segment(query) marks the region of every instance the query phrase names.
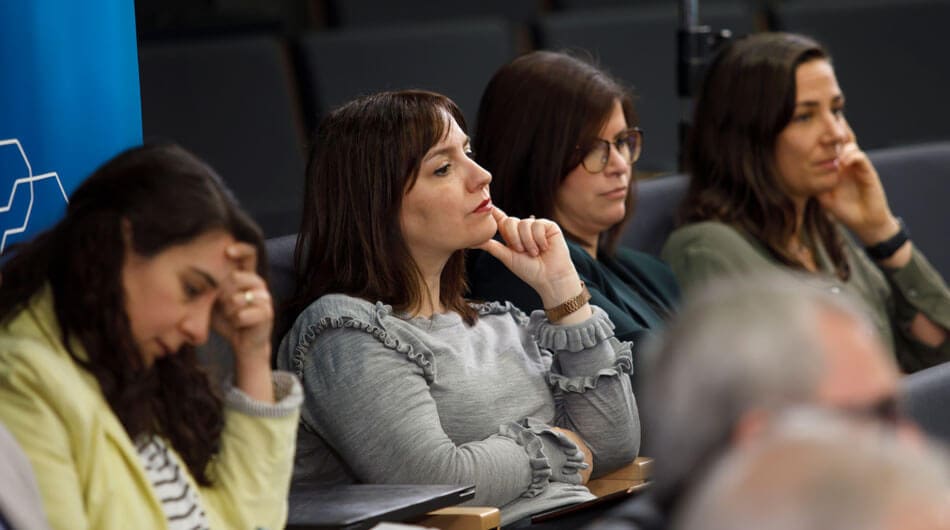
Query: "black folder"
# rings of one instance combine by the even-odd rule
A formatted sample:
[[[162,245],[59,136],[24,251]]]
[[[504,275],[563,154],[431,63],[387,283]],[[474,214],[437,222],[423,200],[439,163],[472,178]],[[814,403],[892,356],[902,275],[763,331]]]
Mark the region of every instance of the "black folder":
[[[346,529],[355,530],[368,528],[382,521],[395,522],[408,521],[419,518],[431,511],[465,502],[474,497],[474,485],[465,486],[449,485],[400,485],[354,484],[333,485],[306,483],[293,484],[289,497],[288,530]]]

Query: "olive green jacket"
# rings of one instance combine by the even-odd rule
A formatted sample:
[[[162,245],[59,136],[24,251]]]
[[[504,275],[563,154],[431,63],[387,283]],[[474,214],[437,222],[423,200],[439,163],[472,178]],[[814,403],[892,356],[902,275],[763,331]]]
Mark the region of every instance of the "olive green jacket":
[[[826,280],[831,290],[840,289],[868,305],[874,325],[904,371],[909,373],[950,360],[950,340],[935,348],[920,343],[909,333],[909,323],[919,311],[945,329],[950,329],[950,290],[923,255],[915,248],[909,263],[900,269],[890,270],[877,266],[841,228],[846,247],[845,253],[851,268],[850,278],[845,283],[836,277],[827,251],[819,245],[816,259],[822,280]],[[675,230],[664,245],[662,256],[671,267],[682,289],[688,291],[714,278],[726,275],[746,275],[759,272],[791,270],[779,262],[763,244],[733,226],[714,221],[707,221],[687,225]]]

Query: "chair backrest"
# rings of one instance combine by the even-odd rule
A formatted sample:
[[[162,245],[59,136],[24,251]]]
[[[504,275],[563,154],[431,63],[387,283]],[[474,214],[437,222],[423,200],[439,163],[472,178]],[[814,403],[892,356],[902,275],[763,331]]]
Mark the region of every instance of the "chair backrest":
[[[541,48],[553,50],[576,50],[582,53],[589,52],[599,65],[628,86],[632,86],[637,97],[636,106],[644,133],[644,150],[637,167],[651,171],[676,171],[678,166],[679,132],[678,124],[682,115],[676,82],[676,56],[678,17],[675,6],[671,3],[658,6],[555,13],[540,19],[538,37]],[[742,6],[717,5],[702,10],[702,21],[716,29],[727,28],[738,34],[752,32],[752,17],[750,12]]]
[[[621,236],[621,244],[627,247],[652,254],[657,256],[666,240],[675,227],[676,214],[688,188],[689,178],[685,175],[677,174],[638,181],[637,186],[637,200],[633,217]]]
[[[465,114],[469,127],[473,128],[481,93],[493,73],[513,56],[512,37],[504,20],[496,18],[481,18],[472,20],[389,28],[344,30],[308,34],[299,39],[300,62],[309,112],[313,118],[321,117],[331,109],[356,97],[385,90],[424,89],[444,94],[454,100]]]
[[[945,444],[950,444],[950,417],[947,413],[950,408],[950,363],[945,363],[915,373],[905,377],[902,382],[902,392],[904,411],[913,420],[932,438]]]
[[[541,8],[541,0],[481,0],[477,1],[465,0],[401,0],[397,2],[390,0],[328,0],[327,4],[333,24],[343,27],[395,25],[405,23],[429,22],[471,17],[492,16],[503,17],[514,23],[525,23],[534,20]]]
[[[299,225],[304,167],[302,125],[284,44],[277,38],[256,36],[170,43],[143,44],[139,51],[144,135],[146,139],[174,140],[210,163],[222,176],[242,204],[260,224],[269,237],[297,231]]]
[[[275,353],[283,336],[293,324],[297,316],[288,313],[286,305],[295,292],[296,280],[294,269],[294,255],[296,244],[297,234],[288,235],[269,239],[265,242],[267,251],[270,271],[269,286],[273,300],[275,313],[273,344],[273,349]]]
[[[945,35],[947,22],[950,18],[950,2],[939,0],[874,0],[803,1],[778,3],[777,20],[783,29],[812,36],[827,47],[833,58],[837,79],[847,99],[847,115],[861,145],[866,149],[950,139],[950,107],[945,102],[945,88],[950,85],[950,70],[947,66]]]
[[[913,241],[945,279],[950,278],[950,248],[947,228],[950,224],[950,216],[945,203],[950,194],[950,141],[868,151],[868,156],[880,175],[892,211],[903,218],[909,230]]]

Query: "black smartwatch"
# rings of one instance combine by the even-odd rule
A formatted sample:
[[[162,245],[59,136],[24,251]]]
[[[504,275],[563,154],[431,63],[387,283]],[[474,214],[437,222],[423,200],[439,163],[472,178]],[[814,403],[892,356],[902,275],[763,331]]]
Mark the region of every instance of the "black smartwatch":
[[[902,219],[898,217],[899,230],[895,235],[883,241],[870,246],[865,247],[865,251],[868,256],[877,261],[886,260],[895,254],[899,248],[910,239],[910,235]]]

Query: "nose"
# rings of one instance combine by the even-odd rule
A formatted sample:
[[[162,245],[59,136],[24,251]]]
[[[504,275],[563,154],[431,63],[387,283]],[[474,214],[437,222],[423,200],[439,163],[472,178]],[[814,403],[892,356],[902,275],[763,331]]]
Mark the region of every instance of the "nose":
[[[213,304],[213,300],[211,304],[201,304],[194,307],[186,314],[180,323],[180,330],[185,336],[187,342],[192,345],[197,346],[205,343],[208,339],[211,315]]]
[[[470,190],[474,192],[486,187],[490,184],[492,177],[491,173],[485,169],[473,160],[471,162],[471,170],[468,178]]]
[[[604,170],[608,175],[619,176],[630,172],[631,163],[621,153],[619,149],[615,144],[611,143],[608,150],[608,160]]]
[[[847,139],[849,128],[843,116],[838,114],[830,113],[826,120],[826,138],[829,143],[838,144],[845,143]]]

